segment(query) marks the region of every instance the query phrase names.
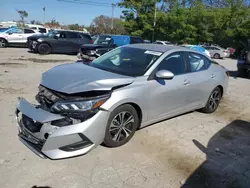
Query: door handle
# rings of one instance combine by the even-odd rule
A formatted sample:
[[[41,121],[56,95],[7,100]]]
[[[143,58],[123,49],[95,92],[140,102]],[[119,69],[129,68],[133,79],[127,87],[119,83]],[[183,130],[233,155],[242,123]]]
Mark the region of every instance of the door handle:
[[[191,82],[189,80],[185,79],[183,85],[189,85]]]
[[[215,78],[216,77],[213,73],[211,76],[211,78]]]

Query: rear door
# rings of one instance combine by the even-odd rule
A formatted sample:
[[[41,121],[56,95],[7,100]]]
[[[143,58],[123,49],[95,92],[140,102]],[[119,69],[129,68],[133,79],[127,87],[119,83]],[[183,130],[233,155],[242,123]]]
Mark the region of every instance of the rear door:
[[[207,100],[209,95],[212,90],[214,79],[213,81],[215,75],[209,71],[210,64],[210,60],[206,57],[203,55],[193,52],[185,52],[185,59],[189,67],[188,72],[188,74],[186,74],[186,78],[189,82],[189,85],[190,89],[188,94],[187,92],[187,103],[191,105],[191,107],[195,109],[196,108],[202,105]]]
[[[76,53],[78,52],[82,42],[83,42],[84,38],[83,40],[82,37],[76,32],[66,32],[66,39],[67,47],[67,51],[71,53]]]
[[[8,33],[7,38],[8,42],[11,43],[23,43],[23,36],[24,32],[23,29],[17,28],[16,27],[15,32],[14,30],[12,34],[12,31]]]

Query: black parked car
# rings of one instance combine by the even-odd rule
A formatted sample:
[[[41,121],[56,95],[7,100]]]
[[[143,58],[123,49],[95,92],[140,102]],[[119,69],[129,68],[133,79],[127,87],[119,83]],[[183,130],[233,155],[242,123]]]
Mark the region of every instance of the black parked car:
[[[144,43],[143,39],[139,38],[141,37],[136,37],[124,35],[99,35],[96,39],[93,44],[86,44],[82,45],[77,56],[80,60],[82,60],[86,62],[91,61],[102,55],[107,52],[117,47],[128,44],[140,43]]]
[[[240,55],[237,62],[238,74],[238,76],[243,77],[248,77],[249,79],[250,75],[250,40],[248,40],[248,45],[247,45],[241,50]]]
[[[30,37],[28,37],[27,44],[29,49],[40,54],[60,53],[71,54],[77,54],[77,51],[78,53],[80,47],[84,44],[91,44],[92,42],[90,35],[81,32],[69,31],[52,31],[47,34],[41,35],[34,35]]]

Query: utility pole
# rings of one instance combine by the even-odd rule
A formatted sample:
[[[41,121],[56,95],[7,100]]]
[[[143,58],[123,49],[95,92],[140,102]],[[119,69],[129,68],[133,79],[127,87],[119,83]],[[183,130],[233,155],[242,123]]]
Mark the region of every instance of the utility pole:
[[[153,28],[152,41],[153,43],[154,41],[155,30],[156,22],[156,15],[157,11],[156,13],[157,9],[157,1],[155,0],[154,14],[154,19]]]
[[[111,35],[113,33],[113,29],[114,25],[113,26],[114,22],[113,24],[114,18],[114,11],[115,5],[116,4],[112,3],[112,13],[111,26]]]
[[[46,8],[44,6],[43,9],[43,13],[44,11],[43,19],[44,25],[45,23],[45,12]]]

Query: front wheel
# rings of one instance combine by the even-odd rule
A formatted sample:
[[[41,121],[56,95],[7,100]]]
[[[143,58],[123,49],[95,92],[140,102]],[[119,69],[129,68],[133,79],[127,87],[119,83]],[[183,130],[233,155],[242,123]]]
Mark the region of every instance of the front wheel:
[[[0,48],[5,48],[7,45],[7,41],[6,40],[1,38],[0,41]]]
[[[46,55],[51,53],[51,48],[48,44],[44,43],[43,43],[39,45],[37,49],[39,54]]]
[[[222,97],[222,92],[220,88],[218,87],[216,87],[211,93],[207,102],[207,103],[205,107],[201,109],[202,112],[207,113],[211,113],[215,112],[218,107]]]
[[[107,124],[106,131],[104,140],[104,144],[109,147],[117,147],[125,144],[131,139],[138,127],[139,121],[139,119],[136,111],[133,106],[126,104],[116,108],[114,111],[112,111],[108,121],[108,126]]]

